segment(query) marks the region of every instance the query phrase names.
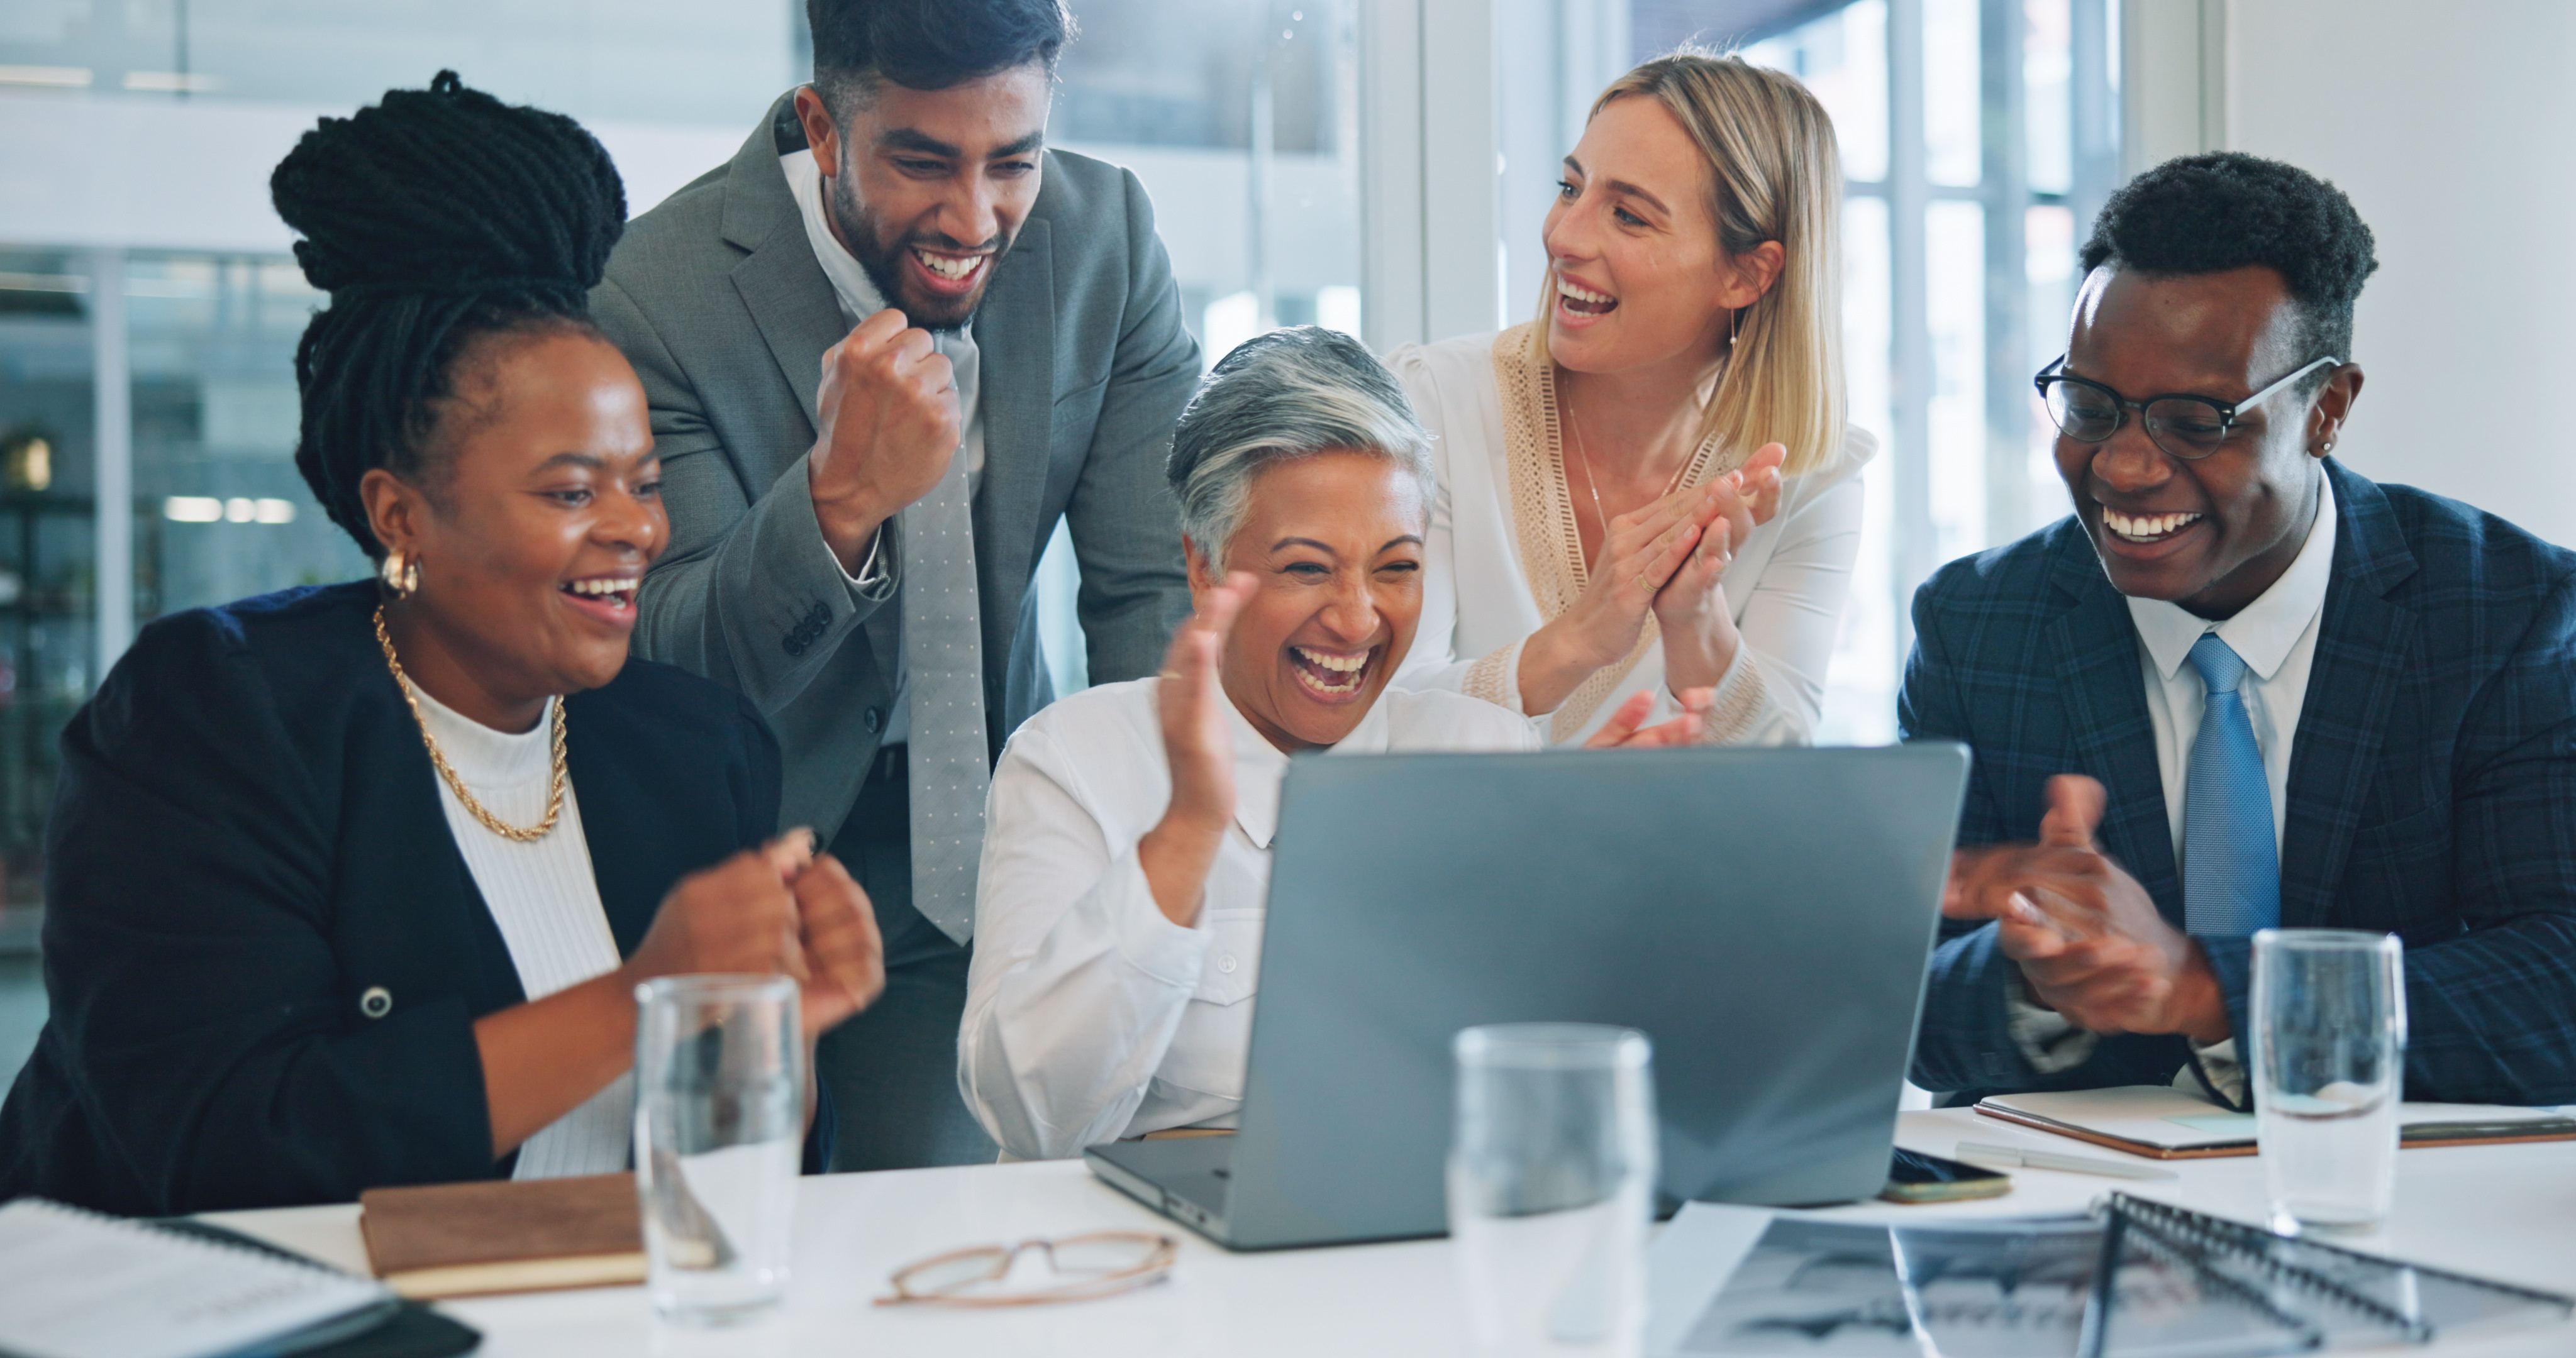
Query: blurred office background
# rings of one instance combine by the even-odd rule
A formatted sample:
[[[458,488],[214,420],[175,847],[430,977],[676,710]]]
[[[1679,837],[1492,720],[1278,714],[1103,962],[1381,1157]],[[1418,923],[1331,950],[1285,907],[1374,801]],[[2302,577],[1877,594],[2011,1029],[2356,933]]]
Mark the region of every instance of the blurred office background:
[[[2064,512],[2028,377],[2061,349],[2077,248],[2093,210],[2125,176],[2171,155],[2224,145],[2290,158],[2343,184],[2377,231],[2385,267],[2361,305],[2360,344],[2373,380],[2343,454],[2363,472],[2452,492],[2576,543],[2575,476],[2514,393],[2554,388],[2568,340],[2552,305],[2570,286],[2544,234],[2569,218],[2569,177],[2538,172],[2511,130],[2560,125],[2576,11],[2545,0],[2478,0],[2433,14],[2399,0],[1070,0],[1083,32],[1063,60],[1051,139],[1134,168],[1149,190],[1208,359],[1268,326],[1313,322],[1356,332],[1381,349],[1526,320],[1543,270],[1538,225],[1593,93],[1624,67],[1685,41],[1730,47],[1805,78],[1836,118],[1846,173],[1846,319],[1854,420],[1879,436],[1861,564],[1825,707],[1828,740],[1889,740],[1910,590],[1939,563],[2018,536]],[[42,1014],[33,948],[56,735],[139,625],[162,613],[365,568],[295,475],[293,346],[313,306],[264,191],[268,172],[305,127],[452,66],[474,85],[581,117],[616,155],[637,213],[728,156],[810,61],[798,0],[0,0],[0,1036],[0,1075],[15,1070]],[[1084,682],[1069,563],[1059,550],[1042,577],[1059,688]]]

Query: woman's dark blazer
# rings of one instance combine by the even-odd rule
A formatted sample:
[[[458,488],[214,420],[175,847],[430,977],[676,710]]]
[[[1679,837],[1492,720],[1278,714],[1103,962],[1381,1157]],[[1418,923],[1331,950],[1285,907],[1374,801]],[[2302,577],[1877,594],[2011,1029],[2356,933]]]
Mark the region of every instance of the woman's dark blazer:
[[[418,728],[374,640],[372,582],[292,590],[154,621],[68,727],[48,838],[43,956],[51,1017],[0,1113],[0,1199],[30,1192],[117,1213],[150,1214],[349,1200],[368,1187],[496,1177],[510,1168],[495,1162],[474,1020],[524,1000],[507,950],[452,837]],[[674,881],[776,832],[780,752],[757,712],[740,696],[671,667],[631,658],[612,684],[567,699],[568,765],[601,900],[621,954],[632,954]]]

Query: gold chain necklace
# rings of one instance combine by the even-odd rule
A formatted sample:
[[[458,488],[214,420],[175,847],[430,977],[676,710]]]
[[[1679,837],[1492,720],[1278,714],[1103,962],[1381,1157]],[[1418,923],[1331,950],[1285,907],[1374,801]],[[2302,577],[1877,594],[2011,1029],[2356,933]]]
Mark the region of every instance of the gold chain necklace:
[[[1604,551],[1608,545],[1610,532],[1594,474],[1589,462],[1587,448],[1570,410],[1560,409],[1561,427],[1573,436],[1576,452],[1585,477],[1587,490],[1594,509]],[[1687,455],[1655,499],[1659,500],[1672,494],[1688,471],[1693,459]]]
[[[551,741],[552,778],[547,807],[542,820],[532,827],[515,827],[501,820],[479,802],[445,758],[431,734],[411,684],[398,659],[386,625],[384,610],[380,603],[374,614],[375,633],[389,668],[412,713],[431,761],[463,808],[488,830],[513,842],[526,843],[544,838],[557,825],[565,799],[567,779],[565,703],[560,695],[552,702]]]

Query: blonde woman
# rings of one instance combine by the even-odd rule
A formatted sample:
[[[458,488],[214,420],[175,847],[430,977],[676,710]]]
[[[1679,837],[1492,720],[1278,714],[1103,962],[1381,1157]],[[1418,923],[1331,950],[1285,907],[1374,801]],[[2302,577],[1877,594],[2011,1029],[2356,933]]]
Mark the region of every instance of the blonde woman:
[[[1580,744],[1635,693],[1655,694],[1652,721],[1678,713],[1676,693],[1715,688],[1704,740],[1783,745],[1811,741],[1860,531],[1868,435],[1846,428],[1839,336],[1839,163],[1830,119],[1795,79],[1742,61],[1685,50],[1631,70],[1598,98],[1544,226],[1549,269],[1537,320],[1505,331],[1398,349],[1389,360],[1434,438],[1443,492],[1428,535],[1424,611],[1406,687],[1460,690],[1542,719],[1552,744]]]

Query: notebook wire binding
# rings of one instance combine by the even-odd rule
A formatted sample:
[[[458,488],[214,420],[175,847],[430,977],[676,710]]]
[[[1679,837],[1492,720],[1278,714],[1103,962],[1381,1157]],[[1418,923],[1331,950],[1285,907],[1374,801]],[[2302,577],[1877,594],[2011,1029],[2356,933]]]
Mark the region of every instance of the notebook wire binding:
[[[2438,1280],[2471,1294],[2510,1300],[2554,1313],[2561,1322],[2576,1315],[2576,1297],[2364,1253],[2303,1236],[2286,1236],[2250,1225],[2115,1191],[2096,1204],[2095,1212],[2105,1220],[2102,1266],[2097,1273],[2095,1306],[2089,1311],[2078,1353],[2084,1358],[2103,1358],[2112,1298],[2108,1293],[2125,1236],[2132,1232],[2186,1263],[2202,1279],[2313,1335],[2312,1346],[2327,1346],[2335,1330],[2280,1310],[2259,1287],[2236,1275],[2236,1269],[2252,1270],[2266,1284],[2319,1296],[2367,1320],[2373,1329],[2417,1345],[2429,1344],[2463,1321],[2407,1312],[2381,1301],[2347,1279],[2408,1274],[2417,1280]],[[2305,1253],[2342,1265],[2346,1278],[2297,1258]],[[2490,1314],[2465,1318],[2470,1324]]]

